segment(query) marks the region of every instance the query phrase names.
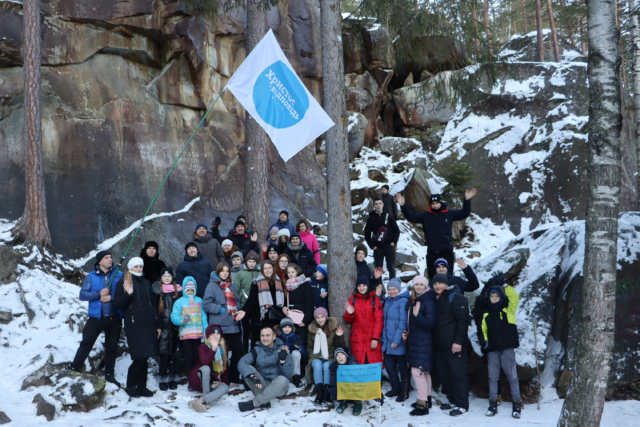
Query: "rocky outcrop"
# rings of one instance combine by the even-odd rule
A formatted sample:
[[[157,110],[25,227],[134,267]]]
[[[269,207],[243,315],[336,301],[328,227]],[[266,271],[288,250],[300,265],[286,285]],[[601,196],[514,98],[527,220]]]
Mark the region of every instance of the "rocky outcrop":
[[[178,0],[138,1],[51,0],[43,2],[42,112],[45,180],[50,228],[55,248],[68,256],[79,257],[141,216],[174,159],[209,105],[245,56],[243,31],[246,25],[246,12],[237,8],[210,21],[189,14]],[[202,198],[190,213],[174,220],[158,220],[142,238],[158,240],[173,264],[179,259],[194,224],[222,215],[225,231],[243,206],[243,178],[244,111],[230,93],[225,92],[160,194],[153,212],[177,211],[198,195]],[[21,4],[0,0],[0,181],[6,183],[0,217],[18,218],[23,207],[22,133]],[[268,20],[291,62],[314,95],[320,100],[321,67],[318,0],[282,1],[268,12]],[[325,181],[315,155],[312,145],[285,164],[271,146],[269,150],[272,217],[285,206],[295,218],[304,215],[316,220],[324,219]]]

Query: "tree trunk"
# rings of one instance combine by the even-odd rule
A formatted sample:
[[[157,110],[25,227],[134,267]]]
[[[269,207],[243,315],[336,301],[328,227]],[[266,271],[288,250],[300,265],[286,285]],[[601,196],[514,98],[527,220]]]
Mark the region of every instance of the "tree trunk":
[[[618,33],[615,29],[614,0],[589,0],[588,6],[589,48],[588,70],[589,92],[589,164],[588,169],[589,195],[586,221],[584,271],[584,281],[581,292],[582,314],[580,320],[576,354],[577,358],[569,389],[562,410],[558,426],[598,426],[602,415],[608,380],[614,336],[618,220],[620,189],[620,149],[621,111],[618,80],[619,70]]]
[[[636,198],[638,205],[638,209],[640,209],[640,0],[629,0],[629,5],[631,22],[632,42],[632,49],[633,55],[632,59],[633,99],[634,104],[635,126],[636,162]]]
[[[473,0],[472,5],[472,17],[474,28],[475,35],[474,37],[477,51],[480,52],[480,45],[478,24],[477,9],[477,0]]]
[[[24,20],[23,37],[24,41],[23,50],[24,76],[24,124],[23,129],[24,155],[25,193],[25,206],[23,214],[16,227],[16,237],[20,240],[42,246],[51,246],[51,239],[48,226],[43,168],[41,112],[40,98],[41,94],[41,53],[40,0],[26,0],[23,2]]]
[[[527,4],[526,0],[521,0],[522,10],[522,11],[524,34],[528,33],[528,21],[527,8]]]
[[[329,306],[331,314],[339,318],[344,311],[344,306],[354,287],[355,279],[355,267],[353,239],[349,174],[349,155],[344,124],[345,120],[344,72],[343,51],[341,39],[341,15],[340,0],[321,0],[322,67],[323,81],[323,106],[336,125],[326,133],[327,174],[328,236],[328,269],[329,281],[332,285],[329,295]]]
[[[586,32],[586,27],[585,18],[581,16],[580,23],[581,36],[582,46],[582,52],[584,56],[588,55],[589,46],[588,48],[588,39],[585,35],[587,31]]]
[[[547,0],[547,11],[549,18],[551,28],[552,36],[552,44],[554,55],[554,59],[558,63],[560,55],[557,36],[555,21],[553,14],[552,3],[551,5],[551,0]]]
[[[536,0],[536,16],[537,38],[539,61],[544,61],[544,37],[542,28],[541,5],[541,0]]]
[[[245,162],[244,201],[244,211],[247,215],[249,223],[262,239],[267,236],[269,224],[269,181],[267,147],[267,135],[256,121],[247,113],[245,123],[246,150],[243,154]],[[265,12],[256,1],[248,1],[247,6],[247,27],[246,48],[248,54],[266,33],[267,28]]]
[[[489,13],[489,4],[488,0],[484,0],[484,22],[487,40],[487,44],[489,51],[489,55],[493,57],[492,37],[491,28],[490,30]]]

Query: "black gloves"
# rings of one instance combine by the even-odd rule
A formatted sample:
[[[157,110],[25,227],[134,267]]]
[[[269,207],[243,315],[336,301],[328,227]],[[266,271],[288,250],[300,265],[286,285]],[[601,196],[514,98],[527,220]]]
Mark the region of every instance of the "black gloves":
[[[286,360],[288,354],[287,351],[283,350],[280,350],[278,354],[279,359],[280,363],[284,363]]]

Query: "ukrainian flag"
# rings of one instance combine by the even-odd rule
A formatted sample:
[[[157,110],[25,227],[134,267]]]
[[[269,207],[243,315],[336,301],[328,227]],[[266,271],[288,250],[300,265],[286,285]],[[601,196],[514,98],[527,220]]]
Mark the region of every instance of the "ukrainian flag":
[[[382,363],[377,363],[373,364],[353,365],[342,365],[338,366],[337,375],[337,400],[367,400],[376,399],[381,397],[381,381]]]

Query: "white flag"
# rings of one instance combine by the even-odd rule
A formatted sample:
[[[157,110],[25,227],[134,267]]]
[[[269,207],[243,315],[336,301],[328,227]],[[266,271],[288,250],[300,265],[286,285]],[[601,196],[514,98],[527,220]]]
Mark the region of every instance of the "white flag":
[[[269,136],[285,162],[335,124],[306,88],[293,69],[280,47],[272,31],[268,32],[245,59],[228,82],[226,88],[230,90],[251,116],[256,120]]]

